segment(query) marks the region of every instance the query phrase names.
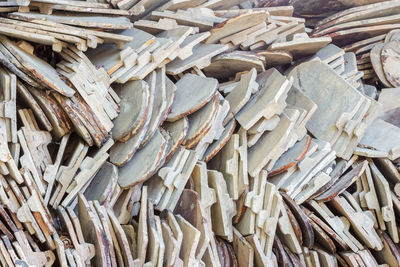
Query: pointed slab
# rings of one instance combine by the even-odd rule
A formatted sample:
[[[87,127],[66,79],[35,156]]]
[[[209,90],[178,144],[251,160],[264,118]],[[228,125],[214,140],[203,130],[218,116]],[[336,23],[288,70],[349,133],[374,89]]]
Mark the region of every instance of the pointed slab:
[[[195,257],[196,250],[200,239],[200,232],[186,220],[181,216],[180,215],[176,215],[175,217],[178,224],[181,230],[183,235],[182,244],[182,248],[180,252],[180,257],[184,262],[184,266],[191,266],[197,262],[196,258]]]
[[[289,249],[295,253],[301,253],[302,251],[301,247],[302,238],[300,230],[296,220],[290,210],[284,203],[281,208],[281,213],[279,217],[276,236],[280,238],[281,242],[285,244]]]
[[[385,221],[388,233],[394,242],[397,243],[399,242],[399,237],[396,224],[395,215],[393,209],[393,203],[391,200],[391,196],[388,182],[382,174],[378,169],[375,164],[370,161],[369,164],[376,191],[378,196],[380,206],[382,213],[383,220]]]
[[[142,189],[142,194],[140,204],[140,209],[138,225],[137,230],[136,228],[138,234],[137,237],[137,259],[139,259],[140,266],[141,265],[145,264],[147,248],[149,236],[148,235],[148,229],[147,222],[148,218],[147,214],[148,210],[147,197],[147,186],[143,186]]]
[[[236,254],[239,266],[249,266],[247,267],[253,266],[254,262],[254,251],[252,247],[240,233],[239,231],[234,228],[233,229],[233,246],[235,253]]]
[[[162,233],[165,246],[165,251],[164,260],[163,264],[170,266],[174,264],[175,264],[176,260],[179,255],[180,246],[179,248],[178,246],[178,242],[175,238],[173,233],[168,223],[163,220],[161,221]]]
[[[66,210],[62,207],[58,206],[58,211],[64,230],[67,230],[69,234],[70,238],[75,249],[79,255],[82,261],[87,262],[85,261],[89,261],[94,257],[95,253],[95,248],[93,244],[88,243],[84,243],[84,239],[82,242],[83,237],[79,236],[78,235],[78,230],[77,232],[75,226],[73,223],[69,215]],[[69,213],[73,213],[74,216],[76,216],[74,212],[71,210],[69,210]],[[80,228],[80,224],[78,220],[78,222],[79,226]]]

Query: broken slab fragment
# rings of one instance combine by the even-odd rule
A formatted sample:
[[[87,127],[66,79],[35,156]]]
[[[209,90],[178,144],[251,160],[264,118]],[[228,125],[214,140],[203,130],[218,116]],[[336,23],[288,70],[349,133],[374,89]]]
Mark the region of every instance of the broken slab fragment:
[[[384,71],[383,64],[381,56],[382,54],[382,50],[385,45],[384,43],[382,44],[378,44],[373,47],[370,53],[370,56],[371,64],[375,72],[382,84],[389,88],[393,86],[392,85],[388,80]],[[388,67],[390,66],[389,64]]]
[[[97,200],[101,204],[110,199],[112,193],[117,183],[118,175],[118,168],[114,165],[108,162],[105,162],[93,179],[87,189],[85,190],[84,195],[87,200]]]
[[[344,50],[337,46],[333,44],[328,44],[328,45],[318,51],[311,59],[319,58],[321,61],[327,64],[328,64],[341,57],[344,56],[345,52]]]
[[[359,146],[367,150],[371,150],[371,154],[372,153],[376,152],[386,156],[391,160],[394,160],[400,157],[400,147],[398,146],[399,142],[398,141],[400,137],[400,128],[397,127],[380,119],[376,119],[366,131],[365,135],[361,140]]]
[[[217,25],[210,31],[211,35],[206,41],[207,44],[211,44],[216,43],[221,39],[228,36],[246,29],[259,24],[267,20],[269,13],[262,11],[251,11],[244,13],[229,19],[222,23]]]
[[[363,174],[367,166],[367,161],[365,161],[361,163],[356,167],[346,174],[344,175],[338,180],[327,190],[323,193],[317,197],[315,199],[319,201],[328,201],[332,199],[341,193]]]
[[[228,123],[241,109],[247,102],[250,98],[252,92],[256,92],[258,89],[258,85],[255,80],[256,80],[257,72],[255,68],[253,68],[247,73],[242,75],[240,81],[225,98],[229,103],[230,108],[228,114],[224,120],[224,125]]]
[[[400,78],[397,71],[400,65],[399,61],[400,55],[400,42],[398,41],[392,41],[387,43],[382,47],[381,54],[381,62],[384,72],[385,76],[389,82],[393,87],[399,87],[400,85]]]
[[[208,102],[205,106],[193,113],[187,116],[189,123],[189,128],[185,139],[182,144],[189,149],[199,142],[201,138],[204,138],[204,135],[209,131],[217,113],[219,107],[218,104],[218,97],[216,96]]]
[[[295,121],[288,117],[284,115],[282,115],[280,121],[277,126],[273,131],[264,133],[261,137],[257,143],[248,150],[248,171],[249,175],[253,177],[259,173],[263,168],[267,166],[269,162],[273,160],[277,160],[280,155],[275,158],[274,153],[283,145],[294,126]]]
[[[151,14],[151,20],[157,20],[162,18],[166,18],[173,19],[180,25],[198,27],[201,32],[210,30],[214,25],[214,23],[221,23],[227,19],[219,17],[214,15],[214,13],[211,9],[205,8],[190,8],[186,10],[178,10],[174,12],[170,11],[165,11],[161,12],[157,11],[153,11]]]
[[[224,179],[223,174],[217,171],[212,171],[210,169],[207,173],[208,175],[208,181],[210,188],[215,189],[216,198],[216,202],[211,208],[211,217],[213,230],[216,235],[221,236],[229,240],[233,240],[233,232],[232,219],[235,213],[235,204],[228,194],[227,186]]]
[[[203,159],[206,163],[207,162],[213,158],[226,144],[228,142],[232,135],[234,130],[235,130],[236,122],[235,120],[231,120],[225,127],[225,128],[219,139],[218,139],[211,144],[207,149],[204,154]]]
[[[186,59],[177,58],[170,63],[166,67],[166,71],[168,74],[177,75],[191,68],[196,67],[199,69],[203,69],[211,64],[211,58],[227,50],[229,45],[213,44],[209,44],[199,43],[193,47],[193,51],[191,56],[184,58]]]
[[[235,51],[228,53],[224,53],[214,57],[210,65],[204,68],[204,72],[207,76],[216,78],[220,79],[229,78],[238,73],[249,71],[254,68],[259,73],[265,71],[264,64],[264,58],[256,53],[247,51]]]
[[[307,33],[300,33],[298,34],[294,34],[293,40],[279,43],[275,43],[268,47],[268,50],[272,51],[281,50],[287,51],[291,53],[294,58],[298,58],[315,54],[319,50],[329,44],[333,40],[329,37],[311,38],[308,37]]]
[[[157,128],[161,125],[164,115],[167,110],[167,100],[166,81],[165,68],[160,68],[155,72],[156,74],[154,96],[150,122],[149,123],[149,127],[147,131],[143,141],[142,140],[141,147],[142,147],[149,141],[154,134]]]
[[[257,77],[256,81],[259,85],[259,90],[255,93],[241,110],[234,116],[241,126],[247,130],[249,129],[262,118],[270,119],[275,115],[281,113],[286,106],[286,102],[285,102],[287,95],[292,83],[288,80],[275,69],[270,69],[261,73]]]

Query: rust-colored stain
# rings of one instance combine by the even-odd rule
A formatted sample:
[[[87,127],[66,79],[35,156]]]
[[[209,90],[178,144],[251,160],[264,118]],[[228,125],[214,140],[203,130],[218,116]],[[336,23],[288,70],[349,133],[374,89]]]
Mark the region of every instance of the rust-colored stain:
[[[111,75],[117,70],[121,67],[123,66],[123,62],[121,61],[119,62],[115,65],[109,70],[108,71],[107,73],[110,75]]]

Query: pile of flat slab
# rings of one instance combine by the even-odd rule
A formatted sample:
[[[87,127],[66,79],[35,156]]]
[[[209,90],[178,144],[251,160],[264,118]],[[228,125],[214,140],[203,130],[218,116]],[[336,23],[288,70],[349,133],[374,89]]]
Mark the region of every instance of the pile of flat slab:
[[[399,266],[400,170],[400,37],[399,0],[338,1],[304,0],[110,0],[9,0],[0,2],[0,190],[0,266],[94,266],[98,267],[137,266],[217,266],[302,266],[306,267],[367,266]]]

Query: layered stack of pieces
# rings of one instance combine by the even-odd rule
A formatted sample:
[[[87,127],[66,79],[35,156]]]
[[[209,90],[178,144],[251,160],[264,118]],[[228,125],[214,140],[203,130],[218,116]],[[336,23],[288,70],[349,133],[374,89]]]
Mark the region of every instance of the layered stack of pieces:
[[[366,45],[369,45],[373,42],[371,38],[380,36],[400,27],[400,18],[398,14],[400,6],[400,1],[393,0],[395,1],[386,1],[352,8],[339,12],[320,21],[313,30],[313,36],[317,37],[322,36],[332,36],[332,42],[341,46],[347,45],[358,46],[358,50],[362,47],[362,49],[367,49]],[[359,43],[355,43],[363,41],[364,46]],[[383,39],[379,39],[374,42],[378,42]]]
[[[352,1],[338,3],[326,2],[317,10],[309,0],[237,1],[208,0],[139,1],[127,0],[99,1],[11,0],[0,2],[0,150],[0,266],[7,266],[232,266],[328,266],[399,266],[400,166],[400,110],[398,86],[399,30],[398,17],[399,1],[369,0],[367,5]]]
[[[368,83],[373,83],[379,81],[386,87],[397,87],[387,80],[387,76],[382,67],[382,63],[378,64],[384,44],[396,40],[395,34],[400,27],[400,18],[399,14],[400,5],[400,1],[386,1],[380,4],[381,1],[374,1],[379,3],[373,3],[363,6],[350,8],[330,16],[320,21],[314,29],[312,36],[317,37],[332,37],[332,42],[341,47],[347,52],[355,52],[357,59],[358,69],[364,73],[363,79],[368,81]],[[388,63],[390,68],[395,68],[392,63]],[[393,51],[388,52],[393,57]]]
[[[378,81],[384,86],[388,88],[395,88],[399,86],[398,65],[398,61],[399,53],[398,49],[400,33],[400,30],[393,30],[387,34],[383,42],[374,45],[370,52],[370,60],[373,71],[376,76]]]

